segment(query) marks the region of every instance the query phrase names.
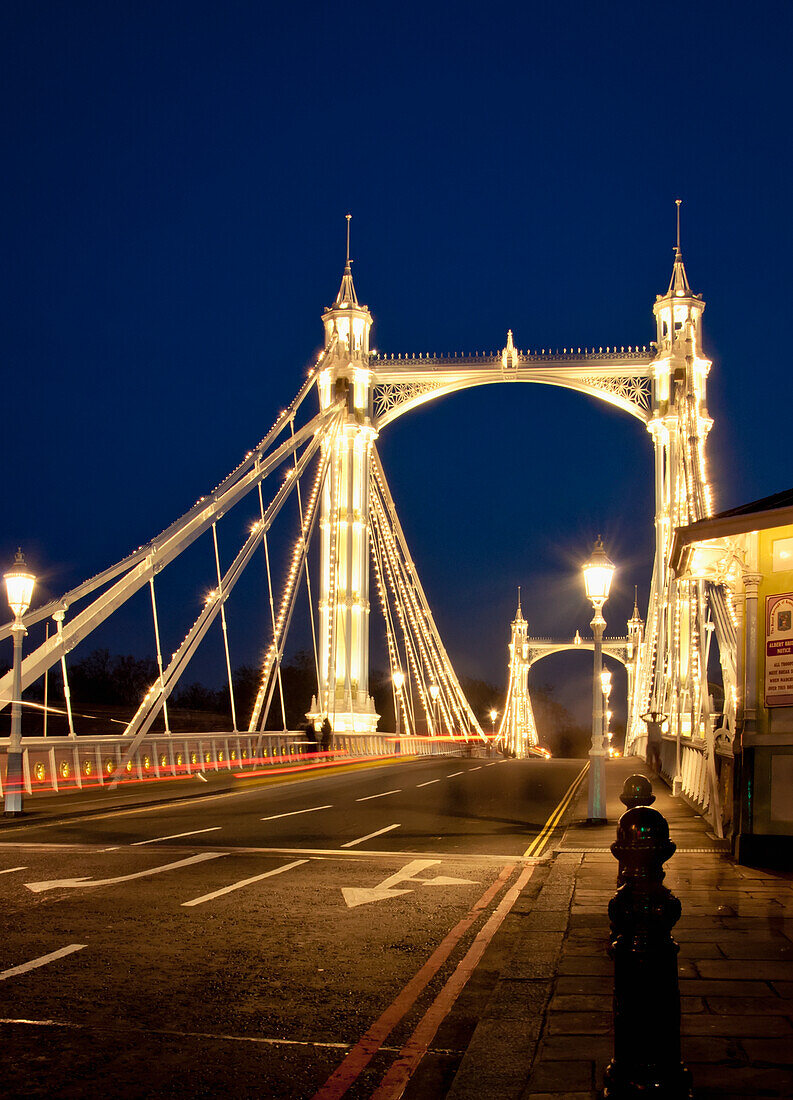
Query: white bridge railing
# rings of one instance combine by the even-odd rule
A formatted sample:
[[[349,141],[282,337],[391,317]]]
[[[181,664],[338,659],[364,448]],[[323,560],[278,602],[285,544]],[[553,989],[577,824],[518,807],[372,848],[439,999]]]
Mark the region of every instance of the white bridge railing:
[[[717,836],[721,837],[730,814],[729,802],[731,787],[732,750],[715,745],[708,746],[706,737],[681,737],[680,760],[681,792],[692,807],[711,821]],[[661,772],[671,787],[677,774],[677,742],[675,737],[664,736],[661,747]],[[635,738],[632,754],[646,760],[647,739],[645,734]]]
[[[131,739],[122,737],[51,737],[25,738],[23,742],[23,789],[30,795],[39,792],[61,792],[104,787],[116,781],[120,784],[184,778],[209,772],[241,773],[312,764],[325,765],[344,759],[387,757],[397,755],[446,755],[462,753],[471,742],[441,738],[403,737],[398,740],[392,735],[334,735],[333,749],[323,753],[312,743],[307,742],[302,731],[277,733],[216,733],[155,735],[142,740],[120,774],[119,769]],[[0,797],[4,794],[7,744],[0,746]]]

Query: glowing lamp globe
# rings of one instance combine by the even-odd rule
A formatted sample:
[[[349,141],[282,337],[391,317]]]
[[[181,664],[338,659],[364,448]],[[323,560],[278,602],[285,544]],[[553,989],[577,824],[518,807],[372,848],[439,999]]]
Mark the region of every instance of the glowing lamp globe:
[[[4,574],[8,603],[16,618],[20,618],[25,614],[30,604],[36,577],[28,572],[23,554],[18,548],[12,569]]]
[[[405,675],[400,669],[394,672],[392,680],[394,685],[397,690],[401,690],[405,682]]]
[[[495,722],[495,721],[498,716],[498,711],[494,709],[489,710],[489,715],[491,722]]]
[[[437,701],[440,691],[438,685],[432,684],[429,689],[429,693],[431,697],[433,702]]]
[[[601,679],[602,689],[605,695],[610,689],[611,687],[611,672],[607,670],[601,671]]]
[[[607,600],[615,567],[606,554],[601,540],[599,537],[589,560],[583,567],[584,579],[587,598],[596,606],[600,606]]]

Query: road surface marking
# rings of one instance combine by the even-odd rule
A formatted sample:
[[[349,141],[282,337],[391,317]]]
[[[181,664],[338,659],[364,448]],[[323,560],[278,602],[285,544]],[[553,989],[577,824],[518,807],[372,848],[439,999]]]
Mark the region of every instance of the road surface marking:
[[[464,774],[464,772],[463,771],[459,771],[454,773],[450,773],[446,778],[450,778],[458,776]]]
[[[427,781],[416,785],[417,788],[424,787],[440,782],[440,779],[432,779],[434,780]]]
[[[177,834],[135,842],[130,846],[140,846],[158,842],[190,836],[220,830],[222,826],[216,826]]]
[[[11,873],[17,871],[21,871],[27,869],[24,865],[19,867],[8,868],[0,870],[0,874],[4,874]]]
[[[352,841],[344,843],[340,846],[343,848],[349,848],[364,842],[365,841],[391,831],[400,827],[400,823],[397,823],[371,833]]]
[[[588,761],[576,777],[557,806],[552,812],[543,828],[524,853],[524,857],[538,856],[543,846],[548,840],[575,796],[584,777],[589,767]]]
[[[437,865],[442,861],[435,859],[422,860],[418,859],[410,862],[399,871],[388,877],[373,888],[362,888],[352,887],[342,888],[342,893],[349,908],[368,903],[390,899],[409,892],[413,892],[412,888],[394,889],[396,885],[402,882],[418,883],[431,886],[442,886],[480,884],[476,881],[445,876],[437,876],[431,879],[422,879],[417,877],[419,872],[433,866]]]
[[[300,859],[274,869],[259,875],[251,877],[215,891],[183,903],[182,907],[189,907],[198,905],[254,883],[284,872],[310,861],[306,859]]]
[[[131,874],[119,876],[102,880],[92,880],[86,877],[30,883],[23,884],[32,892],[37,893],[62,888],[84,888],[110,885],[130,881],[201,862],[221,857],[229,853],[208,852],[199,854],[174,862]]]
[[[397,793],[401,793],[401,789],[395,789],[397,790],[392,790],[356,799],[355,802],[361,802],[378,798]]]
[[[500,762],[501,761],[494,761],[484,766],[487,767],[493,766],[496,764]]]
[[[513,886],[507,891],[499,904],[481,929],[468,951],[440,991],[376,1090],[372,1095],[372,1100],[397,1100],[402,1096],[409,1081],[428,1049],[442,1022],[447,1017],[459,995],[476,968],[493,937],[531,877],[535,867],[524,867]]]
[[[470,768],[469,771],[473,771],[480,770],[482,766],[475,766],[477,767]]]
[[[261,818],[260,820],[264,822],[301,814],[314,812],[327,809],[332,808],[332,805],[324,805],[306,809],[279,814]]]
[[[101,852],[107,852],[119,850],[119,846],[112,846],[110,847],[104,848],[99,850],[101,854]]]
[[[56,951],[4,971],[0,972],[0,980],[2,980],[19,975],[40,967],[82,949],[88,945],[81,944],[72,944]]]
[[[360,1075],[377,1052],[384,1048],[385,1041],[393,1030],[410,1010],[420,995],[451,954],[463,936],[500,891],[513,872],[516,864],[508,863],[501,871],[497,879],[474,904],[467,914],[446,936],[427,961],[405,986],[392,1003],[362,1037],[315,1095],[313,1100],[336,1100],[343,1096]]]

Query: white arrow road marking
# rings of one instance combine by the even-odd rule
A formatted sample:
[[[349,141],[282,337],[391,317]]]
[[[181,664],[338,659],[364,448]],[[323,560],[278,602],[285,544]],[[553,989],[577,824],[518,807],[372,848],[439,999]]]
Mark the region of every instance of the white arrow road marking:
[[[193,899],[182,904],[183,907],[189,907],[201,904],[251,884],[284,872],[310,861],[306,859],[300,859],[287,864],[277,867],[259,875],[251,877],[197,898]]]
[[[478,884],[470,880],[441,876],[431,879],[424,879],[417,877],[420,872],[441,862],[440,860],[414,860],[373,888],[342,888],[342,893],[349,908],[368,903],[389,899],[413,891],[410,887],[402,889],[395,888],[401,881],[429,885],[455,885]]]
[[[45,965],[76,951],[83,949],[88,945],[76,944],[72,944],[53,952],[4,971],[0,972],[0,980],[4,980],[10,977],[16,976]]]
[[[29,883],[24,884],[28,889],[36,893],[62,888],[93,887],[116,884],[137,879],[224,856],[230,853],[221,853],[209,852],[199,854],[174,862],[131,874],[100,880],[91,880],[87,877]]]

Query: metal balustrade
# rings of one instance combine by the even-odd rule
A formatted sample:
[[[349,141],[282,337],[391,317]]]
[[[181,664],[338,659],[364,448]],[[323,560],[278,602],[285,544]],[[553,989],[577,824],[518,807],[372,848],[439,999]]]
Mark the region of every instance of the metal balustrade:
[[[154,735],[142,741],[120,775],[118,769],[131,741],[123,737],[25,738],[23,745],[23,787],[29,795],[45,791],[59,793],[87,788],[102,788],[118,780],[119,784],[181,778],[208,772],[243,772],[270,766],[274,770],[302,763],[395,756],[458,755],[464,752],[467,743],[456,739],[403,737],[398,741],[390,734],[363,735],[343,734],[334,736],[332,753],[329,757],[311,745],[311,754],[306,755],[309,745],[302,730],[268,734],[218,732],[189,735]],[[0,748],[0,797],[4,797],[6,745]]]

